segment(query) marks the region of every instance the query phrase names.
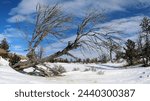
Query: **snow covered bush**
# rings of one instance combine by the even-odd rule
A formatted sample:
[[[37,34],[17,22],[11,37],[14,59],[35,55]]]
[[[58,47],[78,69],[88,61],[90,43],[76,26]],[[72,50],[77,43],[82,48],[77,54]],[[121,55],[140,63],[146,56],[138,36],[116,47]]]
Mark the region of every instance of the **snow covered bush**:
[[[77,68],[73,68],[72,72],[73,71],[79,71],[81,69]]]
[[[86,68],[85,67],[84,72],[90,71],[95,72],[97,71],[97,69],[93,67],[91,68]]]
[[[93,72],[96,72],[97,70],[97,69],[93,67],[94,68],[91,68],[92,73]]]
[[[65,73],[66,71],[66,69],[61,65],[54,65],[53,70],[54,70],[60,73]]]
[[[97,74],[100,75],[104,75],[104,71],[98,71]]]
[[[86,68],[85,67],[84,72],[90,71],[90,68]]]

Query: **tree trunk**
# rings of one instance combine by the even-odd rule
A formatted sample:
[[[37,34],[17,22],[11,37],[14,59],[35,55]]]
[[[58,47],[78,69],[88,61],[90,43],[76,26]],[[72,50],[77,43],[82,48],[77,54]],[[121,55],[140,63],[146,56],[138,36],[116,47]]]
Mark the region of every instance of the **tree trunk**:
[[[69,51],[74,49],[78,47],[77,44],[73,43],[72,44],[68,44],[66,48],[65,48],[61,51],[59,51],[49,56],[39,60],[28,60],[24,62],[20,62],[12,66],[15,70],[21,70],[36,66],[36,65],[41,64],[45,63],[43,62],[48,62],[49,60],[54,59],[63,55],[67,54]]]

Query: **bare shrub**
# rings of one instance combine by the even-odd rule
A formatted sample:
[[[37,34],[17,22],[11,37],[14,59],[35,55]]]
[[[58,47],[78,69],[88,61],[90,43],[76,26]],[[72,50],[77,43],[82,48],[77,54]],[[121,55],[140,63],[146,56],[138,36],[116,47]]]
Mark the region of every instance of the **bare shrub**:
[[[66,69],[61,65],[54,65],[53,70],[54,70],[60,73],[61,74],[66,72]]]
[[[96,72],[98,70],[95,68],[91,68],[92,73],[93,72]]]
[[[73,68],[72,72],[73,71],[79,71],[81,69],[77,68]]]
[[[90,68],[86,68],[85,67],[84,72],[90,71]]]

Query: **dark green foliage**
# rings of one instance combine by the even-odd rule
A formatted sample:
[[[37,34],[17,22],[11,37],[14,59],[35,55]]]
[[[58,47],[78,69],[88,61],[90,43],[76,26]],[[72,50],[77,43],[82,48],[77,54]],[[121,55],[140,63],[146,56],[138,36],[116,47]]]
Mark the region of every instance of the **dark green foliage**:
[[[9,52],[9,45],[5,37],[1,42],[0,47],[2,49],[7,50],[5,51]]]
[[[19,62],[21,59],[18,55],[15,54],[11,56],[9,60],[11,66]]]
[[[135,62],[137,56],[137,52],[135,42],[129,39],[128,39],[126,43],[126,48],[124,48],[125,52],[125,56],[124,57],[128,63],[128,65],[133,65]]]
[[[150,38],[149,40],[150,36],[150,19],[146,17],[144,17],[140,25],[143,33],[141,36],[142,36],[142,37],[141,41],[142,40],[145,42],[142,48],[142,54],[141,55],[143,59],[143,62],[144,66],[148,66],[149,65],[150,57]]]
[[[66,57],[66,59],[60,58],[54,58],[56,59],[52,59],[48,61],[52,63],[56,62],[69,63],[69,61]]]
[[[142,50],[143,54],[142,53],[142,57],[144,57],[144,61],[142,62],[144,62],[144,66],[148,66],[150,64],[148,63],[150,60],[150,43],[148,42],[149,43],[146,42]]]
[[[140,24],[142,31],[147,33],[147,35],[149,31],[150,33],[150,19],[146,17],[145,16],[142,20],[141,24]]]
[[[117,51],[116,54],[115,58],[116,57],[115,61],[116,60],[117,61],[121,59],[122,58],[124,58],[124,53],[121,51]]]

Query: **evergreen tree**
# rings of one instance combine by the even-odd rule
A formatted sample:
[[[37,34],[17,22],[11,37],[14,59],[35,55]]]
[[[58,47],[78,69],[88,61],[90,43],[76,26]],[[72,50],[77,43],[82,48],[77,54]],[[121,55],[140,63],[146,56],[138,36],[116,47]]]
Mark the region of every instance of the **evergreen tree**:
[[[122,58],[124,58],[124,53],[121,51],[116,51],[116,56],[115,54],[116,59],[115,60],[117,61],[121,59]]]
[[[9,52],[9,45],[5,37],[1,42],[0,47],[2,49],[7,50],[5,51]]]
[[[144,17],[140,25],[143,33],[142,34],[143,38],[145,43],[142,49],[142,53],[143,61],[144,66],[148,66],[148,64],[150,60],[150,38],[149,40],[150,34],[150,19],[149,19],[146,17]]]
[[[133,65],[136,59],[137,55],[137,50],[135,49],[136,47],[135,42],[129,39],[128,39],[126,43],[126,48],[124,48],[125,52],[125,57],[124,57],[128,63],[129,65]]]

